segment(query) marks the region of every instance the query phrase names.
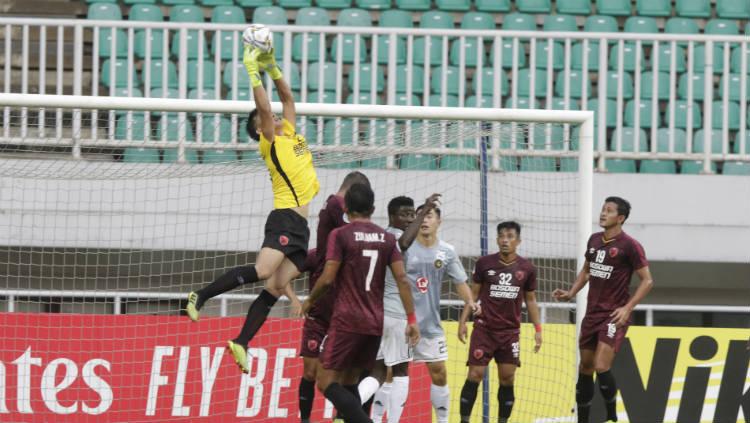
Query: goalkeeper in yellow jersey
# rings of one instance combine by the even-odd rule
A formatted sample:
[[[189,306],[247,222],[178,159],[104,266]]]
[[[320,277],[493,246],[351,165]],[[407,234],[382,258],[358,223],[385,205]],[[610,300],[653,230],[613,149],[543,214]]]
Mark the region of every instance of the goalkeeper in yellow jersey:
[[[266,279],[265,288],[249,308],[246,319],[240,333],[235,339],[228,341],[228,348],[242,371],[248,373],[246,349],[249,342],[261,327],[279,296],[285,293],[293,296],[293,292],[288,286],[290,281],[299,275],[304,265],[309,241],[309,230],[307,221],[309,204],[319,190],[319,184],[313,164],[310,150],[304,137],[295,131],[296,110],[292,92],[274,58],[273,50],[266,53],[246,45],[243,60],[251,81],[256,107],[249,115],[246,129],[250,137],[259,142],[260,155],[265,162],[271,177],[274,199],[274,209],[267,218],[263,244],[255,264],[233,268],[205,287],[189,294],[186,312],[192,321],[198,321],[200,308],[208,299],[243,285],[256,283]],[[282,118],[272,114],[270,102],[261,80],[260,73],[263,69],[273,80],[283,106]]]

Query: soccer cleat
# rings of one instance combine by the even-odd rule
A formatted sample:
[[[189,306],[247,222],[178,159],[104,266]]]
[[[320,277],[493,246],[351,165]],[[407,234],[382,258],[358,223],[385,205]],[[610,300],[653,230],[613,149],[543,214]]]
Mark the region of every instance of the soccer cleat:
[[[191,320],[195,322],[199,320],[199,312],[198,308],[196,304],[199,298],[197,292],[190,292],[188,296],[188,302],[185,310],[188,316]]]
[[[228,343],[227,348],[230,352],[234,358],[235,362],[240,368],[243,373],[249,373],[246,348],[239,344],[229,339]]]

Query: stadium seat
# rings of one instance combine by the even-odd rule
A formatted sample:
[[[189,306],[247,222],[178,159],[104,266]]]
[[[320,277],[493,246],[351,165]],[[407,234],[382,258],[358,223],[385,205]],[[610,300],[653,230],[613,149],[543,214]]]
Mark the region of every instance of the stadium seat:
[[[435,0],[436,5],[439,10],[445,11],[464,12],[469,11],[471,4],[470,0]]]
[[[596,15],[592,15],[587,17],[584,24],[584,32],[618,32],[619,30],[617,22],[615,18],[611,16]]]
[[[714,101],[712,105],[712,127],[718,129],[723,129],[724,127],[723,118],[727,117],[727,128],[732,131],[740,129],[740,117],[741,113],[739,104],[737,102],[729,101],[725,110],[723,101]]]
[[[146,134],[145,116],[141,113],[132,113],[129,117],[125,114],[117,118],[115,126],[115,133],[114,135],[116,140],[128,140],[141,141],[147,139]],[[128,137],[128,128],[130,128],[130,137]]]
[[[249,101],[251,100],[251,88],[249,87],[236,88],[232,88],[228,86],[227,94],[225,98],[226,100]],[[236,94],[236,99],[235,97]]]
[[[108,88],[112,85],[116,87],[127,87],[128,83],[127,74],[128,76],[128,64],[126,60],[122,59],[115,59],[114,64],[114,81],[110,81],[112,63],[111,59],[107,59],[102,63],[101,72],[101,81],[104,86]],[[133,66],[132,75],[132,86],[137,87],[139,84],[138,72]]]
[[[733,144],[733,147],[732,152],[735,154],[741,154],[741,144],[742,144],[738,134],[737,138]],[[745,154],[750,154],[750,131],[746,131],[745,138]]]
[[[146,58],[147,52],[147,43],[150,47],[150,59],[159,59],[163,57],[165,53],[163,46],[164,35],[164,31],[156,29],[151,30],[145,29],[135,31],[134,40],[134,48],[135,56],[140,59]]]
[[[273,0],[236,0],[237,5],[243,8],[250,8],[267,7],[273,5]]]
[[[295,9],[308,8],[312,6],[312,0],[277,0],[279,6],[285,9]]]
[[[551,100],[551,104],[549,108],[556,110],[580,110],[580,104],[579,100],[571,98],[568,100],[567,105],[564,98],[556,97]]]
[[[336,66],[334,63],[326,62],[322,64],[319,62],[314,62],[308,65],[308,69],[307,84],[309,91],[317,91],[322,86],[323,90],[336,90]],[[320,82],[322,75],[322,85]]]
[[[282,8],[274,6],[268,6],[264,7],[258,7],[253,13],[252,21],[255,23],[260,23],[268,25],[286,25],[288,22],[286,12]]]
[[[711,129],[709,133],[711,149],[711,153],[716,154],[722,154],[723,149],[722,146],[722,131],[715,129]],[[692,148],[693,153],[704,153],[704,147],[706,131],[704,129],[700,129],[695,132],[693,139]]]
[[[631,14],[632,4],[631,0],[596,0],[597,12],[602,15],[617,16],[630,16]]]
[[[335,104],[336,102],[335,91],[324,91],[321,96],[320,91],[308,92],[307,102],[312,103],[318,103]]]
[[[615,127],[617,120],[617,105],[615,101],[616,100],[608,99],[605,102],[605,125],[610,128]],[[598,98],[590,98],[587,103],[586,110],[594,111],[595,117],[595,126],[599,123],[600,104]]]
[[[379,92],[383,90],[385,86],[385,76],[382,67],[376,65],[375,74],[375,87],[372,86],[372,78],[373,74],[372,67],[369,63],[367,64],[361,64],[359,70],[359,75],[360,91],[372,91]],[[349,90],[354,91],[354,67],[352,67],[348,79]],[[412,94],[416,91],[412,90]],[[335,89],[335,86],[330,89]],[[336,74],[332,72],[334,76]],[[335,76],[334,80],[335,83]]]
[[[413,93],[410,97],[404,93],[397,93],[394,100],[393,104],[403,106],[421,106],[421,101],[419,97]]]
[[[337,19],[337,26],[350,27],[372,27],[372,18],[369,12],[363,9],[349,8],[339,11]]]
[[[124,5],[131,5],[146,4],[150,4],[152,5],[156,3],[156,0],[123,0]]]
[[[181,125],[178,114],[171,114],[165,119],[159,119],[157,122],[156,131],[154,137],[155,140],[162,140],[162,134],[165,134],[167,141],[178,141],[179,132],[181,127]],[[189,119],[184,120],[185,141],[194,141],[194,135],[192,125]]]
[[[377,59],[379,64],[388,64],[390,61],[390,47],[391,37],[387,35],[379,35],[377,38]],[[406,55],[407,43],[404,37],[396,37],[396,64],[402,64],[406,62]]]
[[[220,117],[217,122],[213,116],[209,117],[204,117],[200,126],[201,132],[201,141],[205,144],[230,144],[232,137],[232,133],[231,120],[224,117]],[[237,152],[232,150],[221,150],[209,149],[202,152],[203,158],[202,162],[206,164],[228,162],[237,160]],[[195,138],[198,139],[197,133]]]
[[[636,107],[638,108],[639,118],[639,126],[643,128],[649,128],[660,125],[660,115],[657,111],[655,123],[652,117],[652,110],[653,110],[651,101],[641,100],[636,104],[636,100],[629,100],[625,105],[624,119],[625,125],[633,127],[637,126],[635,122]]]
[[[724,67],[724,45],[715,43],[712,49],[713,58],[712,61],[713,74],[719,74],[723,73]],[[705,45],[701,44],[696,46],[694,49],[693,71],[701,73],[705,72]]]
[[[112,54],[111,42],[113,33],[111,28],[101,28],[99,34],[99,44],[98,55],[102,58],[110,58]],[[127,35],[124,29],[116,29],[114,33],[115,35],[115,57],[119,58],[123,58],[127,57]]]
[[[92,20],[122,20],[122,14],[119,5],[110,3],[94,3],[89,5],[87,13],[87,19]]]
[[[671,72],[671,63],[673,51],[671,45],[660,44],[658,47],[658,53],[655,54],[658,56],[658,71]],[[681,73],[686,71],[687,56],[684,47],[676,45],[674,49],[675,65],[675,72]],[[654,57],[654,53],[652,49],[652,58]]]
[[[695,174],[695,175],[703,173],[704,165],[702,160],[695,161],[691,160],[689,161],[683,161],[681,164],[681,174]],[[717,172],[717,166],[715,162],[712,162],[711,165],[713,172]]]
[[[549,157],[521,157],[520,164],[520,171],[529,172],[552,172],[556,171],[557,166],[555,158]]]
[[[138,98],[143,97],[143,93],[141,89],[137,87],[132,87],[132,90],[130,90],[126,87],[119,87],[114,89],[113,96],[118,97],[129,97]],[[118,112],[123,112],[127,113],[127,111],[121,110]]]
[[[741,47],[739,46],[732,49],[731,56],[731,71],[737,74],[741,74],[742,70],[741,69]],[[746,73],[750,74],[750,45],[746,49]]]
[[[750,163],[738,161],[728,161],[724,162],[722,174],[727,175],[737,175],[750,176]]]
[[[569,96],[574,99],[587,98],[592,92],[591,83],[589,79],[584,80],[582,72],[577,70],[571,70],[566,77],[565,72],[558,72],[555,82],[555,96],[564,97],[566,86],[569,91]]]
[[[212,39],[211,51],[210,53],[212,58],[215,57],[216,50],[219,49],[219,56],[222,61],[232,60],[242,60],[243,54],[243,44],[241,34],[237,31],[228,31],[224,30],[219,34],[215,34]],[[235,51],[235,42],[237,47]]]
[[[484,108],[488,108],[493,106],[493,101],[491,96],[484,95],[480,97],[476,95],[472,95],[467,98],[465,103],[465,107],[475,108],[476,107]]]
[[[400,168],[403,170],[437,170],[437,162],[436,157],[432,155],[422,154],[407,154],[400,157]]]
[[[484,45],[479,45],[479,40],[475,37],[463,37],[463,41],[459,38],[452,41],[450,51],[450,64],[457,66],[460,66],[461,60],[461,51],[464,55],[464,65],[467,67],[476,67],[479,62],[478,54],[482,56],[482,63],[486,65],[487,61],[484,51]]]
[[[657,132],[657,152],[663,153],[665,152],[669,152],[670,140],[670,133],[673,137],[673,153],[687,153],[687,147],[686,134],[684,130],[679,128],[674,128],[671,132],[669,128],[659,128]]]
[[[517,39],[510,39],[506,37],[502,39],[501,52],[501,66],[506,69],[511,69],[515,61],[519,69],[525,67],[527,63],[524,47],[523,43]],[[494,45],[490,49],[489,61],[488,65],[494,63],[495,58],[495,48]],[[514,55],[514,43],[517,46]]]
[[[562,150],[566,147],[564,142],[565,138],[563,127],[559,125],[533,125],[533,146],[535,150],[546,150],[548,146],[552,150]]]
[[[245,13],[240,7],[234,6],[218,6],[213,9],[211,16],[211,23],[242,24],[246,23]]]
[[[670,34],[699,34],[700,30],[695,20],[688,18],[676,17],[672,17],[667,20],[664,28],[664,32]],[[687,42],[678,42],[678,44],[683,45],[687,45]],[[665,42],[666,46],[670,43]]]
[[[599,43],[595,41],[590,41],[587,46],[587,67],[589,71],[597,72],[599,68],[599,60],[600,56],[599,51]],[[583,41],[574,43],[571,49],[571,65],[572,69],[583,70]]]
[[[656,98],[660,100],[667,100],[669,97],[670,88],[669,81],[669,74],[665,72],[656,72],[656,81],[657,85]],[[650,99],[654,97],[653,85],[654,77],[654,72],[650,71],[642,73],[641,80],[641,98]]]
[[[570,32],[574,32],[578,31],[578,26],[575,17],[570,15],[544,15],[543,31]]]
[[[195,59],[199,57],[199,44],[202,44],[202,55],[204,58],[209,56],[209,51],[206,42],[205,32],[202,40],[198,40],[200,35],[198,30],[189,30],[186,32],[187,52],[187,59]],[[170,53],[172,57],[180,57],[180,38],[181,40],[180,31],[174,34],[172,39]]]
[[[739,35],[739,28],[736,21],[724,19],[710,19],[707,23],[704,29],[704,34],[709,35]]]
[[[676,0],[676,14],[684,17],[703,18],[707,18],[711,16],[711,9],[710,0]]]
[[[348,104],[380,104],[380,100],[376,93],[364,92],[360,92],[358,96],[354,97],[354,93],[350,93],[347,97],[346,102]]]
[[[199,90],[198,88],[194,88],[189,91],[188,96],[189,99],[194,99],[209,100],[220,99],[220,95],[218,98],[216,94],[221,92],[214,89],[207,89]],[[204,114],[204,116],[208,116],[208,114]]]
[[[548,40],[539,40],[535,45],[534,55],[535,53],[535,68],[545,70],[549,67],[549,56],[550,44]],[[551,65],[554,70],[561,70],[564,65],[564,49],[561,42],[552,42],[552,61]]]
[[[169,18],[169,22],[192,22],[201,23],[205,20],[204,16],[203,9],[195,5],[189,4],[190,5],[175,6],[170,9]]]
[[[398,65],[396,69],[396,92],[403,93],[407,92],[407,82],[409,78],[405,77],[411,73],[411,82],[412,84],[411,89],[412,93],[421,94],[424,92],[424,67],[412,66],[410,70],[406,65]]]
[[[504,17],[502,25],[502,30],[530,31],[536,31],[537,28],[534,16],[526,14],[520,13],[510,13]]]
[[[414,27],[412,14],[403,10],[393,9],[382,11],[379,18],[378,25],[381,27],[406,28],[410,28]]]
[[[178,80],[177,69],[173,61],[167,61],[167,68],[166,82],[163,78],[163,69],[164,65],[161,60],[156,60],[151,62],[150,71],[150,81],[149,88],[153,89],[156,88],[178,88]]]
[[[533,13],[547,14],[551,12],[551,4],[550,0],[516,0],[516,6],[518,11],[522,13]]]
[[[482,83],[481,94],[492,96],[494,92],[495,80],[496,76],[499,80],[500,86],[500,95],[502,96],[507,95],[510,91],[510,86],[508,77],[506,73],[501,70],[498,75],[492,68],[484,68],[479,72],[475,72],[473,77],[472,88],[475,94],[479,92],[478,83],[480,79]]]
[[[528,97],[519,97],[514,100],[511,96],[506,99],[505,108],[526,109],[540,109],[539,101],[535,98],[531,103]]]
[[[354,132],[354,125],[352,120],[348,119],[342,119],[338,121],[334,119],[325,122],[324,127],[323,145],[353,145],[354,141],[357,137]],[[338,138],[336,135],[338,131]]]
[[[420,28],[431,29],[454,29],[454,25],[453,16],[449,13],[436,10],[432,10],[423,14],[420,23]]]
[[[440,170],[457,171],[475,171],[479,169],[479,165],[477,157],[473,155],[443,155],[440,160]]]
[[[477,10],[483,12],[511,12],[511,7],[510,0],[475,0],[475,5]]]
[[[160,98],[179,99],[179,91],[175,88],[167,88],[157,87],[152,89],[148,96],[151,98]]]
[[[193,0],[162,0],[162,4],[166,6],[173,6],[188,5],[192,5],[196,2]]]
[[[637,47],[635,43],[625,42],[623,45],[623,68],[625,71],[634,72],[636,69],[636,61]],[[609,59],[610,69],[615,70],[619,70],[619,58],[620,44],[616,43],[612,48],[610,52]],[[644,52],[645,46],[641,45],[640,51],[638,54],[640,57],[639,69],[642,71],[646,69],[647,64]]]
[[[308,33],[306,34],[298,34],[294,35],[292,45],[293,50],[292,53],[293,60],[299,62],[303,61],[303,40],[307,47],[307,62],[317,61],[321,59],[325,59],[325,56],[320,57],[321,35],[323,35],[322,40],[324,49],[325,51],[325,35],[316,33]],[[342,53],[346,51],[345,48]]]
[[[431,0],[396,0],[396,7],[401,10],[418,11],[425,11],[430,10],[431,6]]]
[[[676,174],[676,163],[671,160],[658,160],[650,159],[648,160],[642,160],[640,167],[640,173],[651,174]]]
[[[458,107],[459,102],[458,101],[458,97],[454,95],[445,95],[445,102],[443,102],[443,96],[438,94],[430,95],[429,100],[428,106],[435,107]]]
[[[326,10],[318,7],[306,7],[297,11],[297,15],[295,21],[295,25],[306,26],[330,26],[331,22],[328,14]]]
[[[636,5],[636,11],[639,16],[650,16],[667,17],[672,15],[671,4],[671,0],[637,0]]]
[[[622,81],[620,81],[618,71],[607,71],[607,89],[606,93],[608,98],[614,99],[618,99],[619,86],[621,82],[622,88],[622,97],[627,100],[633,98],[634,84],[631,74],[627,72],[623,72],[622,77]]]
[[[243,63],[241,62],[228,62],[224,67],[223,71],[222,84],[231,90],[233,87],[232,80],[233,82],[233,73],[236,73],[237,83],[236,88],[247,90],[250,88],[250,81]]]
[[[557,11],[559,14],[582,15],[591,15],[591,0],[557,0],[556,4],[557,6]]]
[[[443,37],[429,37],[429,46],[426,48],[427,37],[415,37],[413,44],[413,63],[418,65],[429,64],[439,64],[442,60]],[[425,57],[425,50],[427,50],[428,55]]]
[[[158,149],[140,148],[126,148],[123,152],[123,162],[128,163],[160,163],[160,158]]]
[[[636,164],[635,160],[623,159],[605,159],[605,167],[609,173],[636,173]]]
[[[728,93],[728,99],[734,101],[741,101],[741,78],[740,74],[733,74],[735,73],[727,75],[729,80],[727,89]],[[719,97],[724,98],[725,85],[726,81],[726,77],[722,75],[720,82],[719,89],[718,93]],[[750,100],[750,80],[746,84],[745,102]]]
[[[648,135],[645,130],[641,129],[636,130],[635,128],[629,127],[623,127],[621,130],[621,152],[635,152],[636,138],[636,133],[638,136],[638,144],[639,148],[638,152],[649,152],[648,141]],[[617,151],[617,137],[615,132],[611,138],[611,144],[609,147],[609,151]]]
[[[160,22],[164,20],[164,17],[160,8],[156,6],[152,5],[143,4],[139,4],[131,7],[128,19],[131,21],[139,21]]]
[[[702,107],[694,101],[691,106],[686,100],[676,100],[674,106],[674,127],[684,129],[688,127],[688,112],[692,109],[692,128],[698,128],[702,127],[702,113],[701,115]],[[670,121],[670,110],[665,113],[665,125],[669,127]]]
[[[326,9],[344,9],[352,7],[352,0],[316,0],[316,6]]]
[[[179,161],[178,149],[165,149],[163,153],[163,163],[175,163]],[[185,149],[184,152],[185,161],[190,164],[195,164],[199,163],[199,159],[197,151],[193,149]],[[189,143],[193,143],[195,141],[186,141]]]
[[[529,97],[531,90],[531,80],[532,70],[528,69],[520,69],[518,73],[518,80],[517,85],[519,97]],[[534,96],[540,98],[547,97],[547,72],[542,70],[537,69],[533,71],[534,79]]]
[[[637,16],[630,16],[625,23],[624,31],[628,33],[638,33],[655,34],[659,32],[659,30],[655,18],[651,17]],[[642,44],[649,45],[653,43],[649,41],[643,41]]]
[[[391,0],[356,0],[356,6],[363,9],[372,10],[383,10],[391,8]],[[382,20],[382,14],[381,17]]]
[[[445,73],[446,83],[446,88],[445,92],[449,94],[459,94],[459,71],[457,67],[452,66],[442,67],[443,66],[433,68],[431,74],[431,91],[434,93],[442,93],[443,74]]]
[[[705,76],[701,73],[693,73],[692,78],[692,100],[703,100],[705,97]],[[690,82],[688,78],[689,76],[686,72],[680,76],[678,84],[678,94],[680,99],[688,99],[688,85]]]
[[[472,29],[481,30],[492,30],[496,29],[495,21],[493,16],[487,13],[481,12],[469,12],[464,14],[461,20],[461,29],[466,29],[470,30]]]
[[[341,41],[342,47],[342,54],[341,54],[343,63],[349,64],[357,62],[361,63],[367,61],[367,54],[368,50],[366,45],[365,36],[357,36],[353,34],[345,34],[340,37],[336,36],[333,40],[331,49],[330,58],[332,61],[337,62],[338,58],[339,41]],[[357,38],[359,38],[359,55],[357,56],[356,46],[357,42]]]
[[[216,88],[216,67],[214,62],[210,60],[204,60],[202,64],[202,80],[203,88]],[[187,85],[188,89],[196,88],[199,86],[198,77],[198,73],[199,65],[198,60],[189,60],[187,63]]]
[[[574,158],[561,158],[560,161],[560,172],[578,172],[578,159]]]

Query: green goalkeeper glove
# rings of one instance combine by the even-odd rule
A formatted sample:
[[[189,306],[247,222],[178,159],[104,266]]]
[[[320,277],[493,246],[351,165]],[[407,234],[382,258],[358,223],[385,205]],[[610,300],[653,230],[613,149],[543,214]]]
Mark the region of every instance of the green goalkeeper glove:
[[[243,61],[247,71],[253,88],[263,85],[260,77],[260,70],[259,63],[258,59],[262,52],[259,49],[246,46],[244,50]]]
[[[263,67],[266,72],[274,81],[283,78],[282,72],[276,61],[273,48],[269,52],[265,53],[261,53],[258,58],[259,64]]]

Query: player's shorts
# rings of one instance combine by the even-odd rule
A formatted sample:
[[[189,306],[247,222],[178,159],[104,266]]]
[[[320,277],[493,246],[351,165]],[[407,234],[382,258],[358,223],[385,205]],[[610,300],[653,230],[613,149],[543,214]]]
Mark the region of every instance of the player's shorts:
[[[412,357],[411,348],[408,344],[405,333],[407,325],[407,320],[392,317],[385,314],[384,321],[383,334],[381,340],[380,347],[377,354],[377,360],[384,360],[386,366],[390,367],[402,363],[412,361]]]
[[[499,364],[513,364],[520,367],[520,353],[519,330],[491,331],[484,327],[475,323],[470,339],[469,353],[467,363],[468,366],[488,366],[490,361],[494,358],[495,362]]]
[[[307,317],[303,323],[300,352],[300,356],[311,358],[319,358],[320,348],[329,326],[328,322],[318,319],[314,319]]]
[[[444,335],[443,336],[431,337],[433,338],[422,337],[414,349],[414,361],[419,362],[432,362],[447,361],[448,357],[447,341]]]
[[[613,347],[614,351],[618,352],[627,332],[630,322],[618,329],[612,321],[612,317],[608,314],[590,315],[586,315],[582,321],[579,342],[579,349],[596,350],[597,344],[602,342]]]
[[[296,212],[291,209],[274,209],[269,215],[266,222],[265,227],[264,239],[262,247],[272,248],[282,252],[297,268],[300,272],[304,270],[310,234],[307,220]]]
[[[323,368],[331,370],[342,370],[354,368],[358,368],[370,370],[373,368],[380,343],[380,336],[362,334],[336,330],[335,328],[330,328],[323,340],[320,349],[320,360]]]

